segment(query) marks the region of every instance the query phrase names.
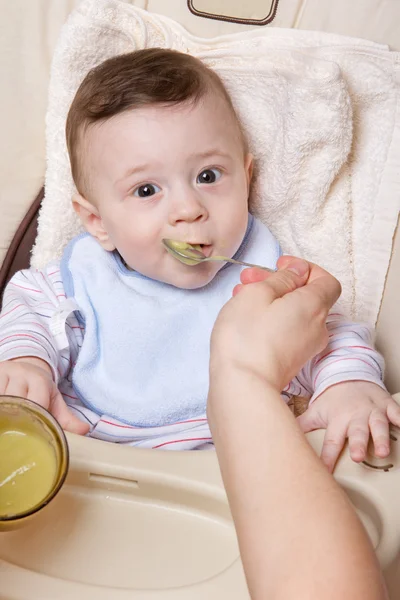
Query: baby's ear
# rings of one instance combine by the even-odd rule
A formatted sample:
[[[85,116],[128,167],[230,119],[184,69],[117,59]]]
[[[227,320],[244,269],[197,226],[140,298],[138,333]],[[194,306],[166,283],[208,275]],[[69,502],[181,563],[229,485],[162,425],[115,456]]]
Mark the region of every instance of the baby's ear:
[[[248,189],[249,188],[250,190],[250,186],[253,174],[254,159],[252,154],[250,153],[246,153],[244,161],[245,161],[244,165],[247,176]]]
[[[78,215],[87,231],[95,238],[97,239],[100,244],[105,250],[110,251],[115,250],[115,246],[110,239],[108,234],[105,228],[98,209],[91,203],[78,193],[75,193],[72,199],[73,208]]]

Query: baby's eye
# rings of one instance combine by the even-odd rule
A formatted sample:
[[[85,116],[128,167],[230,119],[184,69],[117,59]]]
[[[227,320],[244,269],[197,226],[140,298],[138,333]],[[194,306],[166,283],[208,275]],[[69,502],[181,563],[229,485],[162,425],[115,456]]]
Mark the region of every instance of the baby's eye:
[[[160,191],[161,191],[159,187],[154,184],[147,183],[136,188],[133,194],[135,196],[143,198],[149,197],[155,194]]]
[[[215,182],[220,178],[222,174],[220,170],[217,168],[210,168],[202,171],[197,177],[197,183],[206,184],[211,184]]]

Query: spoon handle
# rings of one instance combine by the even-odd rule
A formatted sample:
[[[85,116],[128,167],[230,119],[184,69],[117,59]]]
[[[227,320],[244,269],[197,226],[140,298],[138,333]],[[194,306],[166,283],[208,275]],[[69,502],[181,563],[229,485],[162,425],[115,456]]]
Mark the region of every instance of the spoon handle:
[[[272,273],[275,272],[275,269],[271,269],[267,267],[255,264],[245,262],[236,260],[234,259],[221,256],[212,256],[202,260],[202,262],[209,261],[221,261],[233,263],[248,267],[254,267],[262,269]]]

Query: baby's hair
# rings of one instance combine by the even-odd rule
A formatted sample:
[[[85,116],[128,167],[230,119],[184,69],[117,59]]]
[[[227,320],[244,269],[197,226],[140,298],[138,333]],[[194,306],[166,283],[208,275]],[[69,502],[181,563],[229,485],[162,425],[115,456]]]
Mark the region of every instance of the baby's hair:
[[[79,147],[85,130],[93,124],[106,120],[126,111],[148,105],[174,105],[187,102],[196,103],[210,91],[216,92],[226,101],[238,126],[245,147],[242,131],[230,98],[219,76],[198,59],[190,55],[171,50],[159,48],[150,48],[116,56],[105,61],[90,71],[80,85],[69,110],[66,125],[66,138],[73,179],[79,192],[84,186]]]

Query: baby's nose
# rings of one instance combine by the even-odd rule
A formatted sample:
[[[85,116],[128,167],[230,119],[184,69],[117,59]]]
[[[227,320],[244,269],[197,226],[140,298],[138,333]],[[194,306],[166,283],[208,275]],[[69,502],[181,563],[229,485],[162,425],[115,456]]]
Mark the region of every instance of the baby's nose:
[[[179,198],[175,198],[172,204],[169,217],[170,224],[175,224],[181,221],[186,222],[192,222],[204,220],[208,215],[207,209],[198,197],[194,194],[190,193],[183,195]]]

